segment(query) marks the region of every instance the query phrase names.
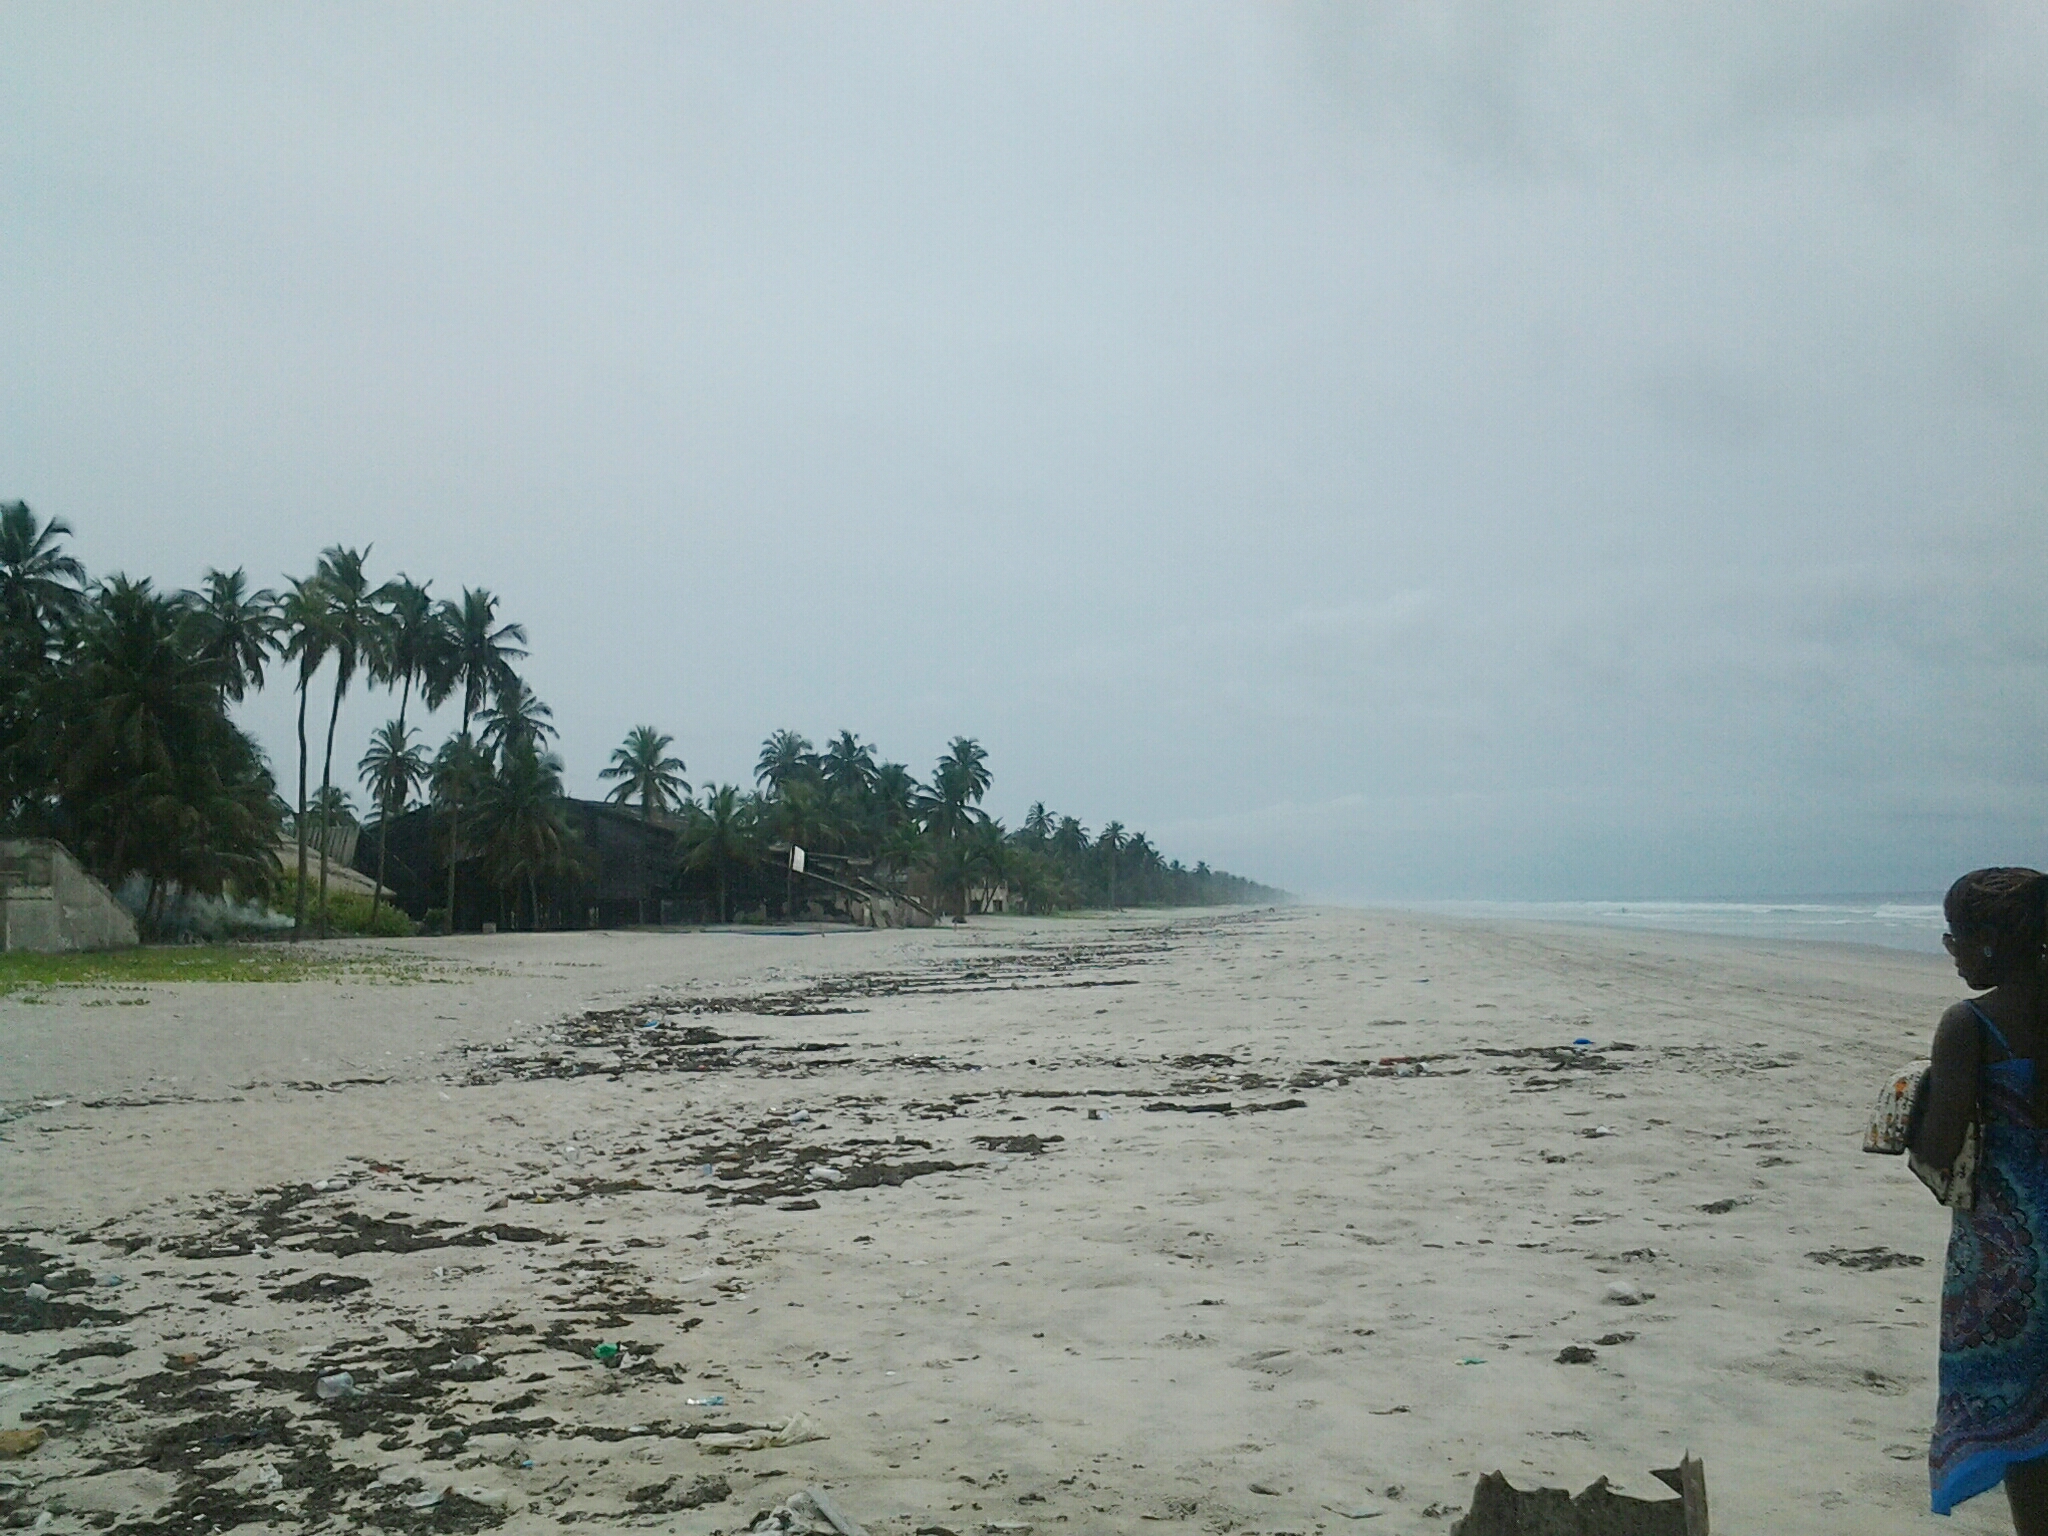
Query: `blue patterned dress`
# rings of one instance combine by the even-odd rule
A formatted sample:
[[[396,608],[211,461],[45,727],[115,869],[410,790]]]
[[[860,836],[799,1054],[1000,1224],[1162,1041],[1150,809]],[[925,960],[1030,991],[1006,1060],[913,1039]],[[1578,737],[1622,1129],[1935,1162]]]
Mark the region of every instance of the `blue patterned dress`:
[[[2034,1061],[2012,1058],[2001,1034],[1979,1010],[1979,1019],[2009,1058],[1984,1064],[1980,1081],[1981,1148],[1974,1209],[1953,1211],[1942,1294],[1938,1403],[1929,1459],[1934,1513],[1948,1515],[1956,1505],[2002,1483],[2008,1465],[2048,1455],[2048,1132],[2037,1126],[2031,1108]]]

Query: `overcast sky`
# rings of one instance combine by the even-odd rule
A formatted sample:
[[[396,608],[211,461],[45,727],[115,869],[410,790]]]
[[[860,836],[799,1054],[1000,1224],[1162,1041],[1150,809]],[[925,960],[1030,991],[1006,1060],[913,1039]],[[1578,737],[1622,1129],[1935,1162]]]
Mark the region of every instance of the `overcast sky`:
[[[1145,829],[1162,848],[1324,897],[1660,897],[1927,889],[1982,863],[2048,861],[2048,10],[2037,4],[562,6],[0,5],[0,489],[72,524],[88,565],[190,586],[212,565],[277,582],[334,542],[373,546],[372,571],[490,588],[531,635],[530,682],[554,708],[573,792],[592,794],[609,749],[643,720],[673,733],[695,784],[746,779],[769,729],[856,730],[922,774],[956,732],[989,748],[995,812],[1014,823],[1028,803]],[[289,780],[292,700],[280,681],[244,714]],[[394,701],[360,692],[345,705],[336,761],[352,765]]]

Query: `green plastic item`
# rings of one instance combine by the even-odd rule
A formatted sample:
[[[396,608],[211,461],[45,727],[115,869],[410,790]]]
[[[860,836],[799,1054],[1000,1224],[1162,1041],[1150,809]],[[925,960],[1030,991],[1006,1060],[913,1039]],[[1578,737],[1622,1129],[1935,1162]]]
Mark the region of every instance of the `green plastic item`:
[[[608,1362],[616,1359],[620,1352],[620,1346],[615,1343],[602,1343],[594,1347],[592,1354],[596,1360]]]

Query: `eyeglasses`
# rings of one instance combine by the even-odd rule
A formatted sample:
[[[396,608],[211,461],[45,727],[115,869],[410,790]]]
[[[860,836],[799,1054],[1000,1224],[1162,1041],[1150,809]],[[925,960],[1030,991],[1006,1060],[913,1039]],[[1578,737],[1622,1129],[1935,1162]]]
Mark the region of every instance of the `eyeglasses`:
[[[1942,943],[1951,956],[1958,956],[1959,948],[1969,943],[1951,932],[1945,932],[1942,936]],[[1996,950],[1993,944],[1985,944],[1981,946],[1981,955],[1987,959],[1991,958]]]

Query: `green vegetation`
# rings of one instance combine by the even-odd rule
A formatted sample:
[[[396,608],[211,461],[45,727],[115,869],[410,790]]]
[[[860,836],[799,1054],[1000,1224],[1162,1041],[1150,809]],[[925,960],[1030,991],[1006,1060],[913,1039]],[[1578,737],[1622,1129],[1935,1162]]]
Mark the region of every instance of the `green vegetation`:
[[[517,673],[527,636],[481,587],[444,601],[406,575],[373,586],[367,548],[327,547],[309,575],[253,591],[243,570],[206,572],[201,591],[164,592],[118,573],[93,581],[63,546],[71,528],[17,503],[0,505],[0,834],[56,837],[111,888],[137,890],[144,935],[161,938],[195,898],[270,902],[292,913],[292,934],[411,934],[414,923],[382,901],[331,888],[329,861],[354,833],[354,808],[333,770],[340,704],[357,681],[398,693],[398,716],[377,730],[357,769],[368,796],[381,886],[392,829],[424,793],[427,842],[415,854],[447,881],[439,912],[473,924],[494,895],[500,923],[532,929],[577,921],[576,897],[596,865],[571,826],[551,712]],[[960,916],[1000,904],[1040,912],[1123,905],[1231,904],[1281,895],[1242,878],[1165,859],[1146,837],[1112,820],[1092,838],[1079,820],[1035,805],[1013,832],[982,808],[993,778],[983,746],[956,736],[924,782],[844,729],[821,751],[796,730],[776,730],[761,746],[753,788],[710,784],[694,799],[671,735],[644,724],[631,730],[600,775],[662,835],[654,884],[702,892],[699,905],[732,922],[736,898],[757,915],[795,916],[822,891],[893,894]],[[230,715],[275,662],[288,663],[296,704],[296,792],[287,804],[261,751]],[[431,709],[459,700],[460,727],[431,755],[406,720],[415,695]],[[307,715],[317,692],[325,711],[316,790]],[[296,865],[280,871],[276,849],[291,836]]]
[[[287,983],[321,979],[405,982],[429,979],[438,967],[425,959],[382,952],[374,954],[311,950],[283,945],[229,944],[225,945],[151,946],[123,951],[54,955],[19,952],[0,954],[0,996],[32,995],[51,988],[122,988],[169,982],[250,982]]]
[[[326,897],[330,931],[343,936],[412,937],[420,932],[419,926],[402,911],[355,890],[331,890]],[[286,875],[280,880],[279,909],[295,905],[296,876]]]

